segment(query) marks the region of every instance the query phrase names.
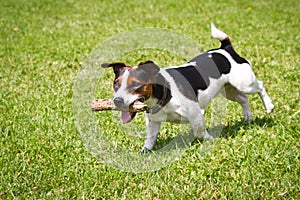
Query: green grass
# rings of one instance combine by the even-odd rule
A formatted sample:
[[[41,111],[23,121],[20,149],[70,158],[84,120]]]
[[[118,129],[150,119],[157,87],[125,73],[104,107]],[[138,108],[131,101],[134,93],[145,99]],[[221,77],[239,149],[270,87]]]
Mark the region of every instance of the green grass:
[[[0,145],[0,199],[241,199],[300,199],[299,128],[300,113],[299,102],[300,46],[299,39],[300,17],[298,1],[220,1],[216,3],[212,1],[131,1],[126,3],[122,1],[50,1],[2,0],[0,10]],[[265,113],[258,95],[251,95],[250,100],[255,120],[252,124],[241,123],[242,112],[240,107],[233,103],[228,103],[222,137],[215,140],[213,148],[206,154],[201,153],[202,143],[195,143],[187,149],[181,158],[157,171],[137,173],[119,171],[100,162],[87,151],[75,127],[72,105],[73,89],[82,62],[97,45],[109,37],[122,32],[147,27],[165,28],[187,36],[198,42],[205,50],[219,46],[218,41],[211,39],[209,26],[212,21],[222,30],[231,36],[235,49],[242,55],[251,61],[257,77],[263,81],[276,107],[270,116]],[[149,58],[165,66],[169,64],[181,64],[182,58],[169,54],[160,54],[154,51],[141,50],[124,56],[119,59],[134,65]],[[143,139],[129,141],[129,147],[138,150],[142,146]],[[164,133],[174,134],[171,128],[165,127]],[[107,84],[111,82],[109,74],[107,78]],[[128,142],[124,135],[125,147]],[[109,122],[106,129],[112,128]],[[164,142],[164,135],[159,141]]]

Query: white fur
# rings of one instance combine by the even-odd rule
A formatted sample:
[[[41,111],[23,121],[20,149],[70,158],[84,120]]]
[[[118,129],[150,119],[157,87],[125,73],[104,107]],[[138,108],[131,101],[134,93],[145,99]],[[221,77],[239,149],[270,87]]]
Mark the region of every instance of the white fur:
[[[212,139],[212,135],[209,135],[205,127],[204,110],[210,102],[210,100],[220,93],[228,99],[237,102],[242,106],[244,115],[244,121],[252,121],[252,115],[248,101],[247,94],[255,93],[259,93],[264,105],[265,109],[269,113],[273,110],[274,106],[264,87],[262,82],[256,79],[255,75],[252,70],[251,64],[245,63],[240,64],[235,61],[228,52],[223,49],[213,50],[207,52],[209,53],[217,53],[226,57],[231,66],[230,74],[222,75],[217,79],[210,78],[210,85],[204,90],[198,90],[198,103],[184,96],[177,87],[175,81],[165,69],[160,69],[159,73],[163,76],[168,83],[169,83],[172,97],[168,103],[158,112],[154,114],[146,113],[147,137],[143,149],[151,150],[155,144],[161,125],[161,123],[167,121],[181,123],[190,123],[195,137],[199,138]],[[122,85],[115,93],[115,97],[122,97],[126,105],[130,105],[139,97],[130,93],[126,90],[126,83],[129,75],[129,71],[124,71]],[[216,28],[212,22],[211,26],[212,36],[221,41],[228,38],[227,34]],[[150,99],[145,102],[150,108],[156,104],[157,100],[155,99]],[[196,63],[187,63],[178,67],[183,67],[192,65],[196,66]]]
[[[215,27],[215,26],[212,22],[211,25],[211,31],[212,37],[221,41],[226,39],[227,37],[228,39],[228,35]]]
[[[182,123],[190,123],[195,137],[198,138],[211,139],[213,138],[207,131],[205,127],[205,120],[203,115],[204,111],[211,99],[220,93],[228,99],[239,103],[243,107],[244,119],[246,121],[252,121],[252,115],[248,101],[247,94],[254,93],[259,93],[267,112],[269,113],[273,110],[274,106],[264,87],[262,82],[257,80],[250,65],[246,63],[239,64],[233,60],[229,53],[222,49],[217,49],[219,50],[208,51],[208,53],[217,53],[221,54],[227,58],[231,65],[231,70],[229,74],[223,75],[217,79],[210,78],[210,84],[206,90],[198,90],[198,102],[195,102],[185,97],[178,89],[175,82],[165,69],[161,69],[159,73],[169,82],[172,96],[170,102],[163,107],[160,112],[155,114],[147,113],[146,116],[146,122],[148,133],[143,150],[148,149],[152,149],[154,145],[162,122],[167,121]],[[182,67],[187,65],[182,65]]]
[[[119,97],[124,99],[124,107],[129,108],[127,107],[139,98],[139,96],[137,95],[133,95],[131,92],[130,94],[126,88],[127,86],[127,81],[129,76],[129,72],[130,71],[126,70],[123,75],[123,78],[121,83],[121,87],[114,93],[114,97]]]

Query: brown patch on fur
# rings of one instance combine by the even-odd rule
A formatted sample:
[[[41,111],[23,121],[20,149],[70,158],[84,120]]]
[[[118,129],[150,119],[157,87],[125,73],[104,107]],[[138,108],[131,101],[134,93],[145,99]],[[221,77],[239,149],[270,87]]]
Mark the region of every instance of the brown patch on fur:
[[[154,76],[158,73],[159,69],[159,67],[154,64],[153,61],[145,61],[145,62],[138,63],[140,64],[135,68],[134,68],[124,63],[118,62],[120,63],[102,64],[103,69],[104,68],[113,67],[115,75],[114,86],[113,86],[115,91],[117,91],[121,86],[123,79],[123,75],[126,70],[130,73],[126,82],[126,90],[131,93],[139,96],[144,98],[146,100],[150,98],[153,94],[153,83],[155,83]]]
[[[144,97],[146,101],[147,100],[151,97],[153,92],[152,88],[152,84],[148,83],[146,84],[145,84],[141,87],[136,90],[135,90],[134,94],[136,94]]]
[[[149,99],[152,95],[152,85],[150,83],[150,79],[148,83],[143,83],[140,79],[139,81],[136,77],[130,76],[129,76],[127,80],[127,87],[128,91],[134,94],[139,96],[143,96],[145,99],[145,100]]]
[[[128,91],[134,94],[142,97],[146,100],[153,96],[153,89],[154,83],[156,83],[155,77],[159,70],[159,66],[155,65],[153,61],[146,61],[138,64],[137,68],[133,68],[130,72],[130,74],[127,81],[127,85]]]
[[[129,71],[133,68],[132,67],[128,65],[124,66],[126,67],[122,67],[118,73],[116,72],[115,71],[116,78],[115,76],[113,87],[115,91],[119,89],[121,85],[123,78],[123,74],[126,70]]]

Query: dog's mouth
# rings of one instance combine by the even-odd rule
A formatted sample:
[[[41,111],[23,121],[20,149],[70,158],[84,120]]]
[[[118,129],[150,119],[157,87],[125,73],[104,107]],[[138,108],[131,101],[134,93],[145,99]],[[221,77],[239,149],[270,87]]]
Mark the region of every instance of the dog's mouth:
[[[128,123],[132,121],[136,115],[136,112],[124,111],[121,112],[121,116],[120,118],[123,124],[124,123]],[[131,104],[130,104],[129,108],[130,107],[137,101],[142,102],[142,104],[145,100],[144,98],[140,98],[138,99]]]
[[[136,115],[136,112],[122,111],[121,114],[121,119],[122,123],[128,123],[132,121]]]

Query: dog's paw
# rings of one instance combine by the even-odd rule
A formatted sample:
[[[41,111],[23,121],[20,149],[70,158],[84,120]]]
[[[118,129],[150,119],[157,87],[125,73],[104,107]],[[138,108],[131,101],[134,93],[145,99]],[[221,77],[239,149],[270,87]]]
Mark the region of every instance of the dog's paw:
[[[253,120],[252,115],[249,115],[245,114],[244,117],[244,122],[249,123],[253,122]]]
[[[267,104],[266,109],[267,113],[269,114],[273,111],[274,107],[274,104],[271,102]]]
[[[198,135],[195,135],[195,138],[200,139],[206,140],[210,140],[214,139],[213,136],[212,136],[205,130],[206,131]]]
[[[141,151],[140,152],[141,154],[145,154],[153,152],[152,151],[146,147],[143,147]]]
[[[274,104],[273,104],[271,99],[270,98],[266,98],[263,103],[264,103],[264,106],[267,113],[269,114],[273,111],[274,107]]]
[[[208,133],[206,132],[203,138],[206,140],[213,140],[214,139],[213,136],[212,136]]]

